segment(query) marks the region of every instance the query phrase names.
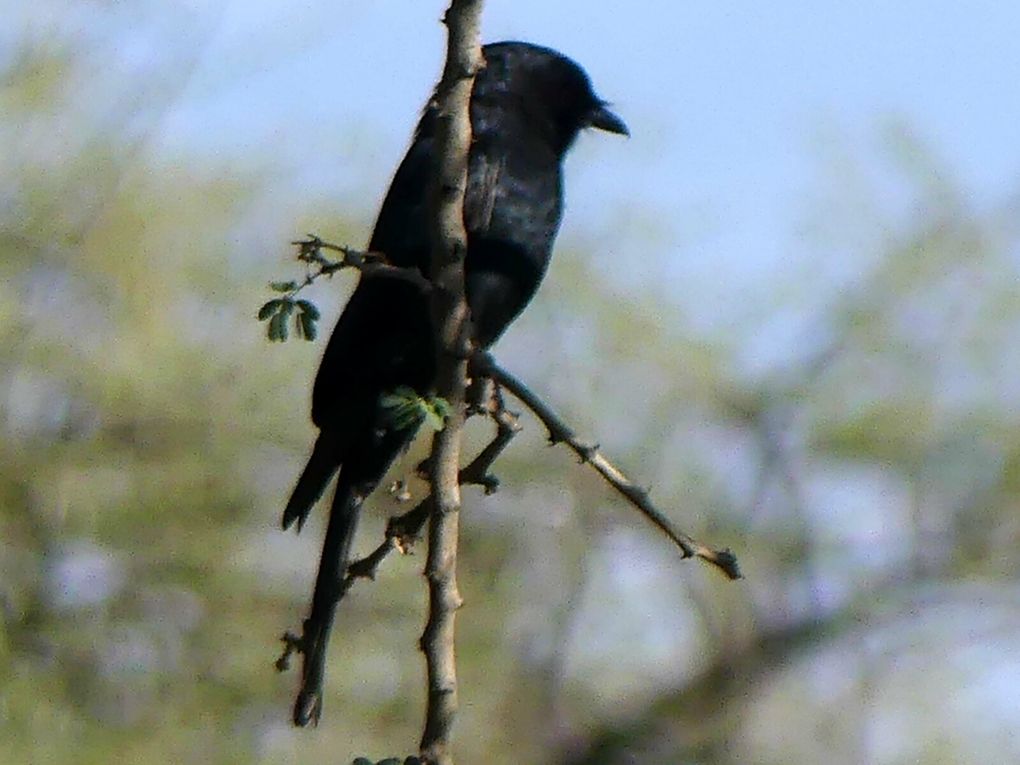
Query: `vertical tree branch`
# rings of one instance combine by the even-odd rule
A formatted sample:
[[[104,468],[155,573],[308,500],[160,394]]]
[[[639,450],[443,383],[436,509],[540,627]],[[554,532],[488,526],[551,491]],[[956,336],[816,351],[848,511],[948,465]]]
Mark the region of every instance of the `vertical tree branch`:
[[[450,743],[452,726],[457,707],[457,683],[455,659],[455,613],[462,603],[456,580],[456,565],[460,501],[458,476],[469,344],[468,310],[464,290],[464,258],[468,242],[462,216],[471,136],[469,105],[475,73],[482,63],[479,39],[481,0],[453,0],[443,19],[448,29],[447,59],[437,93],[438,126],[436,144],[437,164],[431,198],[432,310],[437,342],[437,394],[449,401],[451,414],[444,429],[435,436],[430,464],[430,481],[435,502],[430,521],[426,574],[429,590],[429,617],[420,642],[427,662],[428,688],[426,719],[420,746],[421,757],[431,765],[453,765]]]

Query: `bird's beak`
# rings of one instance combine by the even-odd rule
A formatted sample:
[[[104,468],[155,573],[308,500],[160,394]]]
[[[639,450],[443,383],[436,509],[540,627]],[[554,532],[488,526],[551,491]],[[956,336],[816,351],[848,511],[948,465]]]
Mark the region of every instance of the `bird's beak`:
[[[587,122],[588,126],[609,132],[625,136],[630,136],[629,131],[626,125],[621,118],[609,109],[605,103],[599,103],[589,114]]]

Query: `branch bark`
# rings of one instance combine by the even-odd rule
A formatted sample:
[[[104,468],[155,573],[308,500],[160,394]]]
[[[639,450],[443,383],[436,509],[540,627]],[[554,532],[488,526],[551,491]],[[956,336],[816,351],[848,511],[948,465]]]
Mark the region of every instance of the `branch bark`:
[[[419,750],[423,760],[431,765],[452,765],[451,734],[457,706],[457,682],[455,658],[455,615],[462,602],[457,585],[456,567],[460,501],[459,466],[469,348],[469,319],[464,287],[464,258],[468,244],[463,215],[471,132],[469,104],[475,73],[481,65],[480,32],[481,0],[453,0],[443,19],[448,29],[447,59],[437,93],[438,120],[436,146],[437,165],[431,199],[432,310],[437,342],[437,394],[448,401],[451,413],[446,424],[433,441],[430,476],[434,504],[430,518],[429,547],[426,569],[429,591],[429,617],[420,642],[426,658],[428,681],[426,720]]]

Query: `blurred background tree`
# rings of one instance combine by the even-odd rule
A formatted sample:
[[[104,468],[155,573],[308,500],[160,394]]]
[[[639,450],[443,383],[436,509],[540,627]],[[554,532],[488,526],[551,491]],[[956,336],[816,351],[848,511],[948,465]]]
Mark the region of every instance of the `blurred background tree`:
[[[581,145],[570,185],[569,226],[542,296],[497,349],[498,356],[631,470],[683,528],[738,552],[747,580],[729,584],[713,570],[681,562],[673,549],[565,452],[547,449],[533,419],[497,467],[504,486],[494,498],[467,493],[462,561],[460,760],[472,763],[976,763],[1020,760],[1020,593],[1017,589],[1020,479],[1020,298],[1018,294],[1020,195],[972,194],[922,130],[901,119],[879,119],[877,150],[833,130],[821,133],[810,214],[794,222],[797,256],[772,269],[748,252],[754,300],[727,302],[706,322],[704,278],[674,262],[700,228],[690,209],[669,216],[639,195],[611,219],[595,223],[598,154]],[[422,713],[422,668],[415,644],[423,620],[422,556],[389,562],[378,582],[354,589],[338,625],[323,724],[313,732],[292,731],[287,718],[296,677],[272,671],[280,634],[303,615],[322,529],[321,513],[299,539],[277,531],[278,514],[310,441],[306,392],[321,349],[309,343],[269,346],[253,313],[268,296],[267,282],[292,271],[286,243],[307,231],[359,245],[395,156],[379,157],[371,125],[310,125],[304,112],[243,156],[171,138],[252,83],[252,72],[307,45],[308,15],[253,40],[232,5],[97,2],[19,10],[0,40],[0,541],[0,739],[8,762],[348,762],[362,752],[380,757],[414,747]],[[324,156],[339,156],[347,179],[335,187],[287,159],[292,143],[307,139]],[[327,329],[351,282],[345,276],[315,287]],[[361,550],[376,544],[393,501],[383,495],[361,537]],[[434,72],[424,72],[405,114],[412,120]],[[642,115],[625,110],[640,158]],[[345,87],[342,76],[318,85],[326,100]],[[246,41],[223,57],[225,29]],[[563,46],[595,71],[607,65]]]

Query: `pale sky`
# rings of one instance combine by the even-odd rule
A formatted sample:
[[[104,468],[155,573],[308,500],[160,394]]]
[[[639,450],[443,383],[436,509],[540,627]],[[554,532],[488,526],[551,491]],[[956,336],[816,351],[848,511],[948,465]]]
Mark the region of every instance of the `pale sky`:
[[[876,197],[875,213],[893,223],[910,219],[910,198],[888,150],[889,125],[908,125],[978,211],[1016,194],[1020,177],[1020,45],[1020,5],[1002,0],[975,0],[969,3],[863,0],[852,4],[828,0],[646,2],[632,4],[493,0],[484,7],[484,40],[523,39],[557,48],[585,65],[601,95],[613,103],[632,129],[629,141],[599,134],[584,135],[567,165],[567,213],[560,241],[628,265],[624,281],[655,281],[696,319],[726,322],[771,289],[801,278],[806,264],[818,263],[821,276],[852,264],[859,253],[812,234],[820,219],[839,218],[843,185]],[[126,96],[168,102],[144,148],[158,155],[200,151],[227,163],[269,163],[281,194],[298,185],[344,205],[368,234],[378,205],[442,63],[446,32],[438,21],[446,2],[307,0],[188,0],[106,6],[99,17],[90,4],[13,4],[5,35],[18,34],[20,14],[43,29],[46,18],[102,38],[117,60],[99,62],[104,78],[121,79]],[[843,176],[849,166],[863,174],[852,182]]]
[[[484,39],[525,39],[558,48],[586,66],[600,94],[614,103],[633,131],[628,142],[597,134],[584,137],[567,166],[567,211],[561,242],[616,242],[616,256],[633,263],[634,279],[651,278],[664,258],[679,300],[717,313],[738,306],[774,276],[816,257],[817,242],[802,233],[822,211],[819,195],[839,187],[839,158],[849,155],[862,163],[896,218],[897,191],[883,139],[890,124],[908,124],[978,208],[998,203],[1017,189],[1020,177],[1019,6],[1002,0],[967,2],[787,0],[767,4],[734,0],[623,4],[508,0],[485,4]],[[199,62],[193,77],[165,120],[157,144],[167,150],[196,147],[226,158],[271,154],[282,178],[353,202],[367,229],[440,66],[446,37],[438,19],[446,3],[249,0],[245,2],[197,4],[198,13],[169,20],[175,35],[191,40]],[[660,260],[646,257],[649,230]]]

